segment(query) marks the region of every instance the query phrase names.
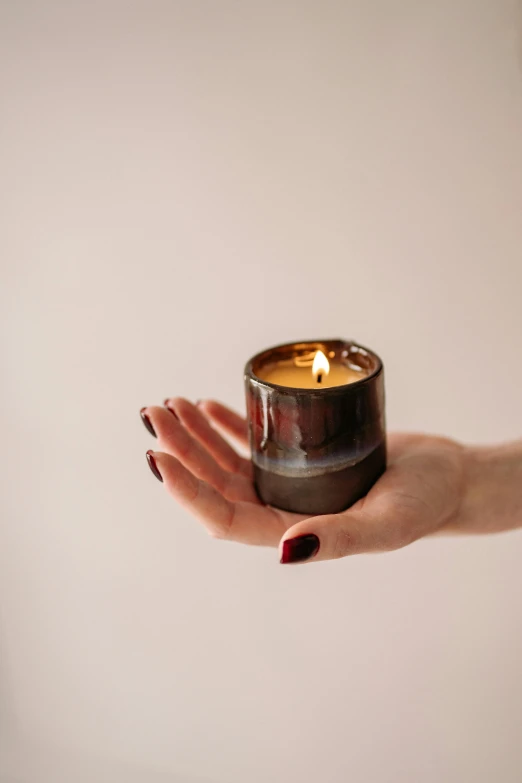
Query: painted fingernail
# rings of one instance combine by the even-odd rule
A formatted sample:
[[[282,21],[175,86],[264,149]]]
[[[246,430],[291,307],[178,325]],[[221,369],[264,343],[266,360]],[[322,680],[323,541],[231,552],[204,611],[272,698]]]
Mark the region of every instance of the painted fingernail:
[[[173,408],[169,405],[169,398],[164,399],[164,406],[175,418],[179,420],[179,418],[177,414]]]
[[[155,437],[157,437],[154,429],[150,420],[148,416],[145,412],[146,408],[142,408],[140,411],[140,415],[144,425],[149,432],[149,433]]]
[[[280,563],[285,564],[305,561],[316,555],[319,550],[320,544],[319,538],[313,534],[308,534],[285,540],[283,543],[282,552]]]
[[[155,459],[154,454],[150,449],[146,454],[147,460],[151,471],[157,479],[161,482],[163,482],[163,479],[159,470]]]

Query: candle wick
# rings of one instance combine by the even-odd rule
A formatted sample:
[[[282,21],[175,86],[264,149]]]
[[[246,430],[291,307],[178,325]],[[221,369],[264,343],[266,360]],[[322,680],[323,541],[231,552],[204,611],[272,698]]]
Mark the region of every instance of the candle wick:
[[[320,383],[322,382],[322,373],[318,373],[317,378],[317,382]]]

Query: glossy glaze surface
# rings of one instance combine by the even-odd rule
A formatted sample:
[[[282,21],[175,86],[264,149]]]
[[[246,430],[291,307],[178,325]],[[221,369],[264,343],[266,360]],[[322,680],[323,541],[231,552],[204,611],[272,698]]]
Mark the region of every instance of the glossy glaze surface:
[[[257,355],[246,365],[245,378],[251,449],[257,490],[263,502],[288,510],[309,514],[332,513],[345,509],[366,493],[386,467],[383,365],[379,358],[372,352],[352,342],[338,339],[279,346]],[[264,368],[280,360],[286,360],[314,350],[322,350],[337,361],[346,361],[350,366],[359,368],[363,377],[359,381],[336,387],[304,389],[280,386],[260,379]]]

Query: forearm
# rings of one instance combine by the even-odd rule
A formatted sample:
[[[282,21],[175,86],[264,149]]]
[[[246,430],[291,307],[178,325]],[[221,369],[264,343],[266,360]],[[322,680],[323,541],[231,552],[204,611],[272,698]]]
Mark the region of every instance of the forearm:
[[[488,533],[504,531],[522,527],[522,440],[496,447],[470,447],[466,450],[463,495],[462,503],[458,515],[450,526],[455,532]]]

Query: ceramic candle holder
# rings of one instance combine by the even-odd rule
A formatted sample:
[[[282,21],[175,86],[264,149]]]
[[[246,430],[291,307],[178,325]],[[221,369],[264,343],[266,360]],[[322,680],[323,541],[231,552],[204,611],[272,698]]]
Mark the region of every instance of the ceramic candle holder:
[[[353,342],[341,340],[326,340],[314,342],[284,344],[257,354],[245,366],[245,380],[250,440],[255,483],[259,497],[266,504],[290,511],[312,515],[334,513],[344,510],[366,494],[386,468],[385,410],[383,364],[375,353]],[[354,381],[324,388],[319,382],[311,388],[299,388],[273,383],[262,378],[274,376],[273,368],[300,365],[316,351],[322,351],[329,359],[331,366],[345,373],[345,368],[351,369]]]

